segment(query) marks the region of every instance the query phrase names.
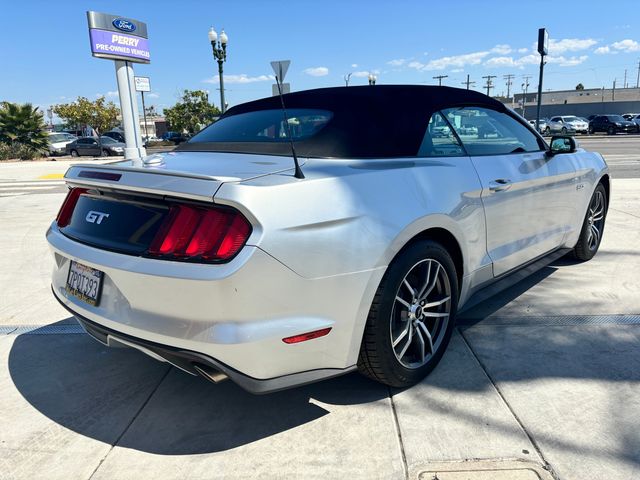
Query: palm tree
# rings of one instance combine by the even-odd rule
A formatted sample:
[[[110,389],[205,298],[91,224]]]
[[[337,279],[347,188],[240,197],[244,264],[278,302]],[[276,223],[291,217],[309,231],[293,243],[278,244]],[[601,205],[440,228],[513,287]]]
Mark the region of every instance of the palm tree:
[[[42,113],[38,111],[38,107],[33,107],[30,103],[23,104],[19,104],[7,102],[0,103],[0,142],[15,147],[23,147],[38,153],[45,153],[48,149],[48,137],[46,131],[46,127]]]

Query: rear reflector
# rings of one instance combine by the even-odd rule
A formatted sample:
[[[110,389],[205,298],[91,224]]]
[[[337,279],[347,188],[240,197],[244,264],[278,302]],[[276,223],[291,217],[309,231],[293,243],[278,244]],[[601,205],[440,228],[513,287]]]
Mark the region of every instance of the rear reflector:
[[[148,250],[149,255],[178,260],[216,262],[231,260],[243,246],[251,233],[251,226],[241,213],[229,208],[205,208],[188,205],[173,205]]]
[[[79,188],[72,188],[69,192],[62,205],[60,209],[56,218],[56,222],[59,228],[65,227],[69,224],[74,210],[79,198],[81,194],[86,193],[89,189]]]
[[[331,327],[303,334],[285,338],[283,338],[283,342],[290,344],[298,343],[317,338],[322,337],[326,335],[331,331]]]

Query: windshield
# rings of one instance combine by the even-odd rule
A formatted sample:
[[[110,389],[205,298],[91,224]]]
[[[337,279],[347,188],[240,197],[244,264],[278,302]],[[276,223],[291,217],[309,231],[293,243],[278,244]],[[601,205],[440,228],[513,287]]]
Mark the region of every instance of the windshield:
[[[117,141],[110,137],[102,136],[101,138],[100,136],[101,143],[105,144],[112,143],[118,143]]]
[[[567,117],[563,117],[565,121],[572,122],[581,121],[578,117],[574,116],[565,116]]]
[[[66,142],[70,140],[65,136],[61,134],[52,134],[50,135],[49,136],[49,142],[51,143]]]
[[[282,110],[258,110],[222,118],[194,136],[188,143],[219,142],[265,142],[276,143],[288,141],[287,130],[284,122]],[[331,112],[325,110],[307,109],[288,109],[287,114],[289,127],[293,140],[299,140],[306,139],[316,134],[328,123],[332,116]]]
[[[620,115],[611,115],[607,117],[609,118],[609,120],[613,122],[622,122],[627,121]]]

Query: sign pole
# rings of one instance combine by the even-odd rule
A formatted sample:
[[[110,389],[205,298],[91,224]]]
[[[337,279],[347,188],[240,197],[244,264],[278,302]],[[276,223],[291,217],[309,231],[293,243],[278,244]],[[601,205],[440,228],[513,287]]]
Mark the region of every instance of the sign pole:
[[[548,31],[544,28],[540,28],[538,32],[538,52],[540,55],[540,62],[539,77],[537,101],[536,120],[536,130],[539,131],[540,117],[542,94],[543,74],[545,62],[544,59],[548,53],[549,37]]]
[[[146,115],[146,111],[144,99],[144,91],[142,91],[141,93],[143,112],[144,136],[144,140],[143,145],[147,143],[146,142],[148,138],[147,124]]]
[[[129,61],[115,60],[115,64],[121,111],[125,137],[125,159],[130,160],[140,159],[146,155],[145,149],[141,144],[139,120],[138,110],[134,86],[134,76],[133,69]]]

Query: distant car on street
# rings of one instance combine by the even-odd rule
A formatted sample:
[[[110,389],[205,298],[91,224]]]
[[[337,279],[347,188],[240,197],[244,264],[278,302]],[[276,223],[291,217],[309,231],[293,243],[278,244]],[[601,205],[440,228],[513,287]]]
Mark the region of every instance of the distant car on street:
[[[124,134],[116,130],[106,132],[101,136],[105,137],[109,137],[117,141],[117,142],[126,143]]]
[[[588,123],[575,116],[557,116],[551,118],[548,125],[548,129],[544,133],[555,133],[566,134],[575,132],[584,134],[588,133],[589,126]]]
[[[613,135],[619,133],[636,133],[640,131],[640,125],[624,119],[623,115],[598,115],[591,120],[589,124],[589,133],[604,132],[610,135]]]
[[[636,115],[630,119],[628,120],[634,122],[639,128],[640,130],[640,114],[638,114]]]
[[[64,155],[67,153],[66,148],[67,144],[71,143],[73,140],[69,139],[65,134],[56,132],[52,132],[48,134],[49,146],[49,155]]]
[[[640,115],[639,113],[627,113],[622,115],[625,120],[632,121]]]
[[[123,155],[125,144],[117,141],[110,137],[103,136],[98,138],[94,137],[84,137],[77,140],[66,145],[66,152],[74,157],[85,156],[102,156]]]
[[[190,137],[182,133],[173,131],[168,131],[162,135],[161,139],[166,141],[170,141],[177,145],[186,142],[189,138]]]
[[[548,133],[548,128],[549,128],[548,124],[549,120],[546,118],[541,118],[539,121],[539,127],[538,129],[539,133],[544,134]],[[534,119],[528,121],[531,126],[535,129],[536,127],[536,120]]]

